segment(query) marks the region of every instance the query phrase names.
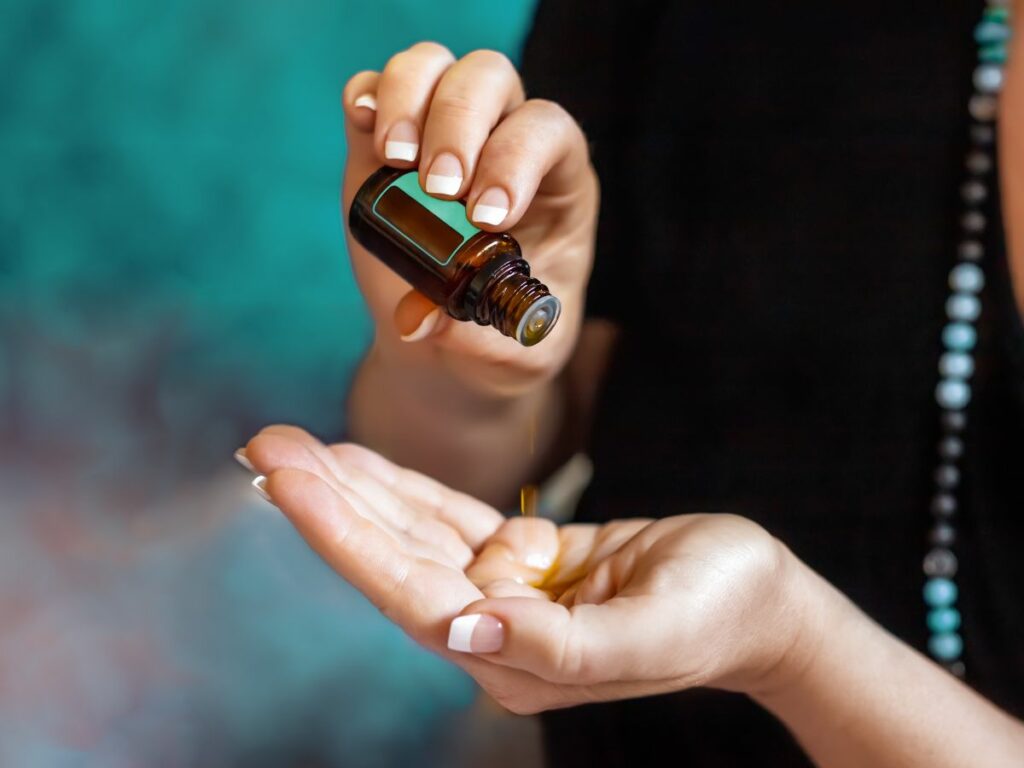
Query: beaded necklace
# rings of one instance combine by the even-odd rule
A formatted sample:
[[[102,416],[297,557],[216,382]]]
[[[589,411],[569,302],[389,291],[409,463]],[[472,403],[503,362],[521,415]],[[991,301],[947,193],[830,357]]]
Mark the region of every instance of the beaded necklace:
[[[971,120],[969,149],[965,161],[966,178],[960,190],[963,207],[960,223],[963,232],[956,263],[949,273],[950,294],[945,305],[948,322],[940,334],[943,350],[938,363],[939,379],[934,394],[940,410],[941,436],[938,445],[939,460],[934,475],[935,492],[930,507],[933,523],[929,533],[930,548],[922,563],[926,578],[923,594],[927,610],[926,621],[930,634],[927,646],[931,656],[958,677],[964,677],[963,640],[958,632],[962,618],[956,606],[959,592],[955,578],[959,564],[954,552],[961,472],[959,465],[965,450],[963,433],[967,423],[966,410],[971,398],[970,381],[976,367],[973,352],[977,342],[976,323],[981,313],[981,293],[985,279],[982,265],[987,219],[980,209],[988,196],[987,176],[994,173],[995,124],[1011,33],[1009,0],[989,0],[973,35],[978,45],[978,64],[973,73],[974,91],[967,105]]]

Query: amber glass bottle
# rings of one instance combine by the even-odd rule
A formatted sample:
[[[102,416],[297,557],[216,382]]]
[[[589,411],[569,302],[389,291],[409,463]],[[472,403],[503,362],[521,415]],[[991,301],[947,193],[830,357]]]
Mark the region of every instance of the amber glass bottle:
[[[417,172],[385,167],[373,173],[356,194],[349,213],[350,232],[359,243],[455,319],[492,326],[528,347],[542,340],[557,323],[561,304],[538,279],[530,277],[530,268],[512,236],[481,231],[469,222],[464,204],[430,197],[420,188]]]

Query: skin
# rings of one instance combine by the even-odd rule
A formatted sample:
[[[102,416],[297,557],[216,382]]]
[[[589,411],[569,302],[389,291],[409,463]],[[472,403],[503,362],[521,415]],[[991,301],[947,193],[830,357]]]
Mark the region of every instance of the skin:
[[[444,47],[425,42],[395,55],[381,73],[361,72],[348,83],[343,96],[349,152],[341,201],[345,212],[361,182],[381,164],[419,169],[421,184],[441,153],[457,156],[465,178],[455,197],[465,198],[469,212],[488,188],[500,187],[509,198],[509,217],[488,231],[511,231],[565,309],[559,326],[542,344],[527,350],[493,332],[443,318],[415,342],[402,342],[434,308],[350,239],[353,267],[376,324],[375,340],[356,377],[349,405],[349,423],[357,439],[393,460],[354,445],[325,446],[295,427],[268,427],[246,446],[247,457],[266,478],[266,492],[322,557],[418,642],[463,667],[495,699],[514,712],[525,713],[595,701],[647,695],[703,685],[744,692],[785,722],[817,764],[832,766],[1014,766],[1024,752],[1024,726],[883,630],[755,523],[729,515],[701,515],[556,528],[544,520],[507,520],[486,503],[510,505],[519,488],[568,455],[582,434],[615,337],[614,327],[581,320],[593,249],[599,189],[581,130],[559,106],[525,98],[514,67],[501,54],[479,50],[457,61]],[[1024,35],[1017,35],[1001,102],[1000,175],[1015,296],[1024,308]],[[452,652],[445,644],[453,618],[475,614],[494,617],[503,625],[501,650],[484,654]],[[387,137],[411,125],[419,150],[414,162],[385,158]]]
[[[733,515],[692,515],[555,528],[549,521],[533,518],[506,519],[491,507],[356,445],[325,446],[297,427],[267,427],[244,448],[248,459],[265,478],[265,491],[320,556],[417,642],[464,668],[497,701],[513,712],[527,714],[554,708],[710,686],[748,694],[787,724],[814,760],[823,766],[1012,766],[1024,752],[1024,724],[1014,720],[872,622],[758,525]],[[487,653],[454,652],[445,645],[452,619],[479,613],[502,623],[501,649]],[[552,567],[530,567],[546,559]]]

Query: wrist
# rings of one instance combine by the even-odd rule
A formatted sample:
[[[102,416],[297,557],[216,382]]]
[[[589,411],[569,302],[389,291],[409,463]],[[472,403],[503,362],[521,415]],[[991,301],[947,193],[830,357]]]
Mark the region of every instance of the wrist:
[[[796,564],[793,589],[800,594],[800,616],[789,646],[771,675],[765,677],[761,683],[747,691],[753,700],[786,721],[785,712],[794,707],[802,707],[807,702],[813,700],[821,687],[830,688],[836,684],[838,671],[848,668],[848,656],[865,652],[873,642],[872,634],[877,628],[841,593],[793,555]]]
[[[781,543],[779,545],[784,551],[778,613],[779,625],[774,633],[779,643],[765,668],[743,691],[763,705],[766,700],[799,686],[822,654],[827,652],[829,632],[834,630],[844,598]]]

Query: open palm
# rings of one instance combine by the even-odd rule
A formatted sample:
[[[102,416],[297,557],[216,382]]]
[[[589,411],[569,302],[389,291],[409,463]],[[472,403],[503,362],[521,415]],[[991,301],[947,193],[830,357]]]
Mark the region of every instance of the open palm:
[[[515,712],[532,712],[589,701],[650,694],[715,680],[721,684],[771,661],[746,634],[712,649],[708,642],[722,621],[735,623],[756,608],[763,611],[772,572],[778,567],[773,539],[750,522],[727,515],[674,517],[658,521],[636,519],[605,524],[556,526],[543,518],[506,518],[491,507],[352,444],[326,446],[299,428],[276,426],[265,429],[245,447],[248,460],[266,477],[265,490],[319,555],[418,643],[462,666],[491,696]],[[501,618],[505,636],[500,653],[456,653],[448,649],[449,626],[457,616],[478,613]]]

